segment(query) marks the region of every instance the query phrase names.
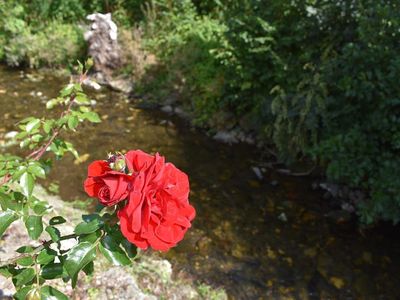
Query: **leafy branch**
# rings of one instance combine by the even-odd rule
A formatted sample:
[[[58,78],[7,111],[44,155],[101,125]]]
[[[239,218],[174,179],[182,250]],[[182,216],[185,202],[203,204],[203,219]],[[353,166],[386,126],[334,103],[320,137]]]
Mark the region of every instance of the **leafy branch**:
[[[76,131],[80,123],[87,121],[94,123],[100,122],[100,117],[90,108],[90,101],[83,89],[82,85],[92,64],[90,60],[83,65],[79,63],[79,81],[70,83],[62,89],[58,97],[50,100],[46,104],[46,109],[51,109],[57,106],[65,107],[57,119],[29,117],[24,119],[17,124],[20,130],[14,139],[22,149],[28,148],[31,152],[24,158],[9,154],[0,154],[0,239],[11,224],[18,220],[22,220],[25,225],[29,239],[40,241],[44,230],[50,238],[43,241],[38,247],[23,246],[18,249],[15,257],[0,262],[0,275],[11,278],[17,292],[14,297],[19,299],[68,299],[65,295],[51,286],[45,285],[47,281],[60,278],[66,282],[70,281],[74,288],[81,270],[90,275],[93,270],[93,262],[99,252],[114,265],[129,265],[136,254],[136,248],[123,237],[117,225],[115,211],[100,210],[93,214],[82,216],[82,222],[76,225],[73,233],[62,235],[57,227],[67,222],[62,216],[57,215],[53,217],[44,226],[44,219],[48,219],[50,214],[54,215],[54,211],[47,201],[38,199],[33,193],[37,178],[45,179],[51,165],[51,157],[43,161],[44,154],[49,151],[57,158],[61,158],[68,152],[78,158],[79,154],[70,142],[63,140],[61,133],[65,131]],[[65,250],[62,241],[74,239],[77,244]]]

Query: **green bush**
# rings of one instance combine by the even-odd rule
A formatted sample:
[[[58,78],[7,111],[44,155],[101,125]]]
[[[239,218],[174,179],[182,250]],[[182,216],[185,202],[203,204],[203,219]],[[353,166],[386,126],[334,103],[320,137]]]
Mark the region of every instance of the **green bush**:
[[[147,33],[146,46],[155,53],[162,64],[164,69],[158,70],[157,81],[151,87],[166,93],[179,94],[186,109],[194,113],[195,121],[199,124],[205,124],[219,109],[217,100],[222,96],[223,74],[219,63],[211,51],[219,46],[222,39],[225,26],[219,22],[206,16],[199,16],[192,2],[187,0],[171,5],[161,5],[151,8],[153,12],[148,11],[147,20]]]
[[[400,11],[397,1],[325,1],[319,2],[308,0],[241,0],[237,1],[221,1],[214,8],[211,0],[204,9],[196,0],[197,10],[190,0],[177,3],[158,1],[158,5],[148,6],[147,15],[147,35],[148,45],[157,55],[163,67],[163,71],[159,77],[161,90],[170,90],[175,86],[177,91],[184,95],[185,104],[193,111],[199,123],[213,126],[212,121],[223,112],[234,113],[237,123],[246,120],[250,127],[258,136],[275,145],[282,160],[290,162],[307,155],[326,167],[328,178],[370,191],[370,199],[357,205],[362,221],[369,223],[380,218],[397,223],[400,219],[400,180],[396,176],[400,167],[400,88],[396,81],[400,74],[399,44],[400,26]]]
[[[82,58],[85,54],[85,43],[83,39],[83,34],[80,28],[74,25],[51,22],[43,30],[34,34],[29,27],[25,27],[24,30],[12,37],[4,48],[4,54],[6,62],[12,66],[17,66],[23,64],[33,67],[45,66],[50,67],[57,67],[64,66],[75,61]]]
[[[34,25],[28,22],[31,17],[28,13],[28,8],[21,5],[14,5],[10,2],[0,4],[0,59],[4,60],[11,66],[27,65],[31,67],[37,67],[41,66],[56,67],[64,66],[81,58],[85,55],[85,44],[82,31],[78,26],[73,24],[63,23],[59,20],[48,20],[44,19],[42,23]]]
[[[31,65],[35,66],[44,65],[52,67],[65,65],[66,64],[76,62],[76,58],[82,58],[86,55],[85,47],[86,47],[82,31],[78,26],[69,24],[62,24],[55,22],[49,23],[44,31],[37,33],[38,47],[33,50],[31,58],[29,60]]]
[[[308,152],[327,167],[327,174],[330,178],[354,187],[362,187],[370,192],[371,199],[358,205],[362,221],[369,223],[380,217],[397,223],[400,219],[400,181],[395,174],[400,167],[399,150],[400,114],[400,89],[396,81],[400,74],[400,61],[397,54],[400,49],[398,41],[400,33],[400,16],[397,1],[322,2],[300,1],[238,1],[236,6],[232,6],[226,13],[228,27],[227,36],[230,46],[227,51],[233,58],[227,62],[227,81],[231,83],[225,98],[238,113],[250,111],[260,124],[260,131],[273,140],[283,159],[289,160]]]

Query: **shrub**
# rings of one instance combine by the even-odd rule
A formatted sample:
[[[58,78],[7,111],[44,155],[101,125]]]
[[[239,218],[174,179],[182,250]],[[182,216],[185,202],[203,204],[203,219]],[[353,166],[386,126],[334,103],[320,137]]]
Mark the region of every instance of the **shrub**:
[[[273,140],[284,160],[296,158],[300,154],[311,153],[327,167],[327,174],[331,179],[364,188],[370,192],[371,199],[358,205],[362,221],[369,223],[378,218],[399,222],[400,218],[400,182],[394,174],[399,168],[399,135],[400,127],[398,94],[400,90],[395,81],[400,75],[400,61],[397,54],[400,49],[398,41],[400,28],[398,6],[395,1],[326,2],[313,4],[306,1],[239,1],[226,11],[228,29],[226,35],[230,45],[229,52],[233,58],[227,61],[227,82],[231,83],[225,99],[239,112],[250,111],[261,125],[260,131]]]
[[[5,46],[5,58],[8,64],[13,66],[17,66],[21,64],[26,64],[32,67],[46,66],[51,67],[60,67],[72,62],[84,56],[85,52],[85,44],[82,32],[80,28],[74,25],[51,22],[44,30],[33,34],[29,27],[24,29],[20,34],[16,35],[10,39],[7,46]]]
[[[183,1],[169,6],[152,6],[147,13],[147,24],[146,31],[147,37],[145,46],[155,53],[163,67],[157,70],[162,74],[157,76],[156,87],[168,94],[180,94],[182,100],[187,109],[193,112],[198,124],[205,124],[219,109],[217,100],[221,97],[223,82],[223,74],[218,62],[211,51],[220,45],[225,27],[218,21],[206,16],[199,16],[191,1]],[[155,89],[154,82],[151,87]]]
[[[0,59],[4,60],[11,66],[27,65],[31,67],[37,67],[42,66],[55,67],[64,66],[69,63],[74,62],[85,54],[85,44],[82,31],[77,25],[69,24],[60,22],[60,20],[46,21],[39,25],[34,26],[27,22],[28,17],[27,10],[24,6],[20,5],[13,6],[12,3],[4,3],[0,5]]]
[[[368,223],[380,218],[396,222],[400,221],[400,182],[395,175],[400,166],[399,155],[400,119],[398,94],[400,90],[396,81],[400,74],[399,45],[400,20],[398,3],[394,1],[300,1],[284,0],[280,1],[241,0],[219,2],[218,8],[208,4],[203,10],[195,0],[203,16],[199,14],[190,0],[172,4],[166,1],[159,1],[165,5],[148,5],[146,11],[148,46],[155,51],[162,64],[162,71],[158,82],[160,89],[170,91],[172,86],[183,96],[185,104],[193,111],[199,124],[211,125],[214,118],[227,111],[236,115],[236,121],[247,120],[248,127],[268,142],[275,145],[282,160],[290,163],[308,154],[325,167],[329,178],[356,187],[361,187],[370,192],[370,200],[357,204],[361,220]]]

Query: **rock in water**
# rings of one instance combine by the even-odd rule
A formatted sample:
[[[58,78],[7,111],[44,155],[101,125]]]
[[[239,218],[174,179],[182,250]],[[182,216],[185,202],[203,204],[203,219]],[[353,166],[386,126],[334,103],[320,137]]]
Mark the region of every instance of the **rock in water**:
[[[112,21],[110,12],[109,14],[94,13],[86,17],[92,24],[87,32],[85,32],[84,37],[88,44],[88,55],[94,59],[94,71],[100,75],[97,77],[102,77],[105,82],[107,82],[111,79],[113,71],[119,67],[121,63],[120,54],[120,50],[117,39],[117,25]]]

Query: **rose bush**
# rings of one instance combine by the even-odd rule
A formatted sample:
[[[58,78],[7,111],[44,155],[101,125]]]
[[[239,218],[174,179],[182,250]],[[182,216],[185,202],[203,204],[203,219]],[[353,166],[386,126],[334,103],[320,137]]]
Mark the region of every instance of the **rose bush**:
[[[150,247],[156,250],[166,251],[181,241],[195,216],[195,209],[189,203],[189,183],[188,176],[171,163],[166,163],[164,158],[158,154],[151,155],[139,150],[131,150],[124,157],[124,164],[116,166],[113,159],[106,161],[96,161],[90,164],[88,170],[88,176],[84,184],[85,190],[89,196],[98,198],[101,203],[107,206],[112,206],[126,199],[126,203],[117,213],[119,219],[121,231],[128,241],[143,249]]]
[[[68,152],[74,155],[75,159],[81,158],[71,143],[63,138],[64,131],[75,132],[81,122],[99,123],[101,119],[92,109],[82,86],[94,61],[88,59],[84,64],[78,63],[79,76],[61,90],[59,96],[46,102],[46,108],[63,107],[58,118],[39,117],[28,117],[17,123],[19,131],[12,142],[20,145],[22,151],[29,150],[23,157],[0,153],[0,241],[11,224],[18,220],[24,223],[31,242],[18,248],[14,257],[0,261],[0,275],[10,279],[16,288],[15,299],[69,299],[62,292],[49,285],[50,281],[61,279],[65,283],[70,282],[73,290],[77,285],[80,273],[93,274],[95,266],[94,261],[101,255],[112,264],[118,266],[132,265],[137,254],[137,247],[144,249],[149,248],[165,251],[174,246],[183,238],[195,215],[195,209],[188,203],[189,185],[188,176],[159,155],[150,155],[138,150],[130,151],[125,155],[118,153],[110,156],[105,160],[98,160],[91,163],[88,169],[88,176],[84,183],[84,188],[89,196],[98,198],[101,204],[91,214],[83,214],[81,223],[73,224],[73,230],[61,230],[65,224],[71,222],[58,213],[46,200],[39,199],[34,192],[37,179],[45,179],[52,165],[52,158],[60,159]],[[61,243],[68,240],[72,242]]]

